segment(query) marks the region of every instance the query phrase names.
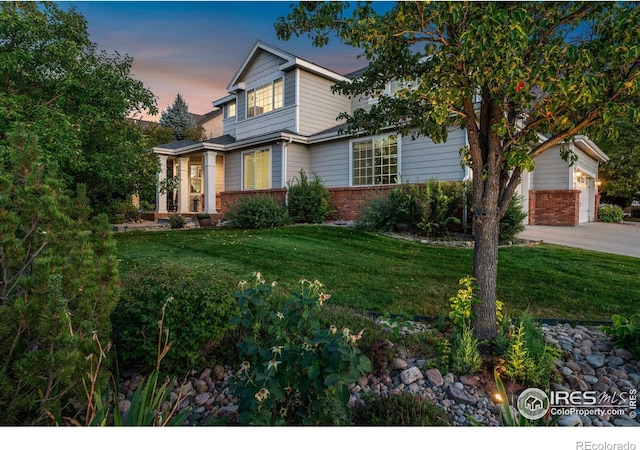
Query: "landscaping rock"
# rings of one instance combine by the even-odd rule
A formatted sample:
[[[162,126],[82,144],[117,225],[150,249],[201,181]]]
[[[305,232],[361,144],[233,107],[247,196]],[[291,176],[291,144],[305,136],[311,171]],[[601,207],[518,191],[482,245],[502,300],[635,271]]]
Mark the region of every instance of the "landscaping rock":
[[[601,354],[594,354],[592,355],[586,355],[585,358],[587,362],[591,367],[596,368],[596,369],[604,366],[605,362],[605,356]]]
[[[443,377],[440,371],[436,368],[432,368],[425,371],[427,379],[431,385],[441,387],[439,386],[443,386],[444,382]]]
[[[400,378],[403,384],[408,385],[420,379],[423,379],[424,377],[420,369],[414,366],[409,368],[400,373]]]
[[[447,390],[447,394],[449,398],[453,400],[457,403],[461,403],[471,405],[476,405],[477,399],[467,393],[464,389],[460,389],[454,385],[450,385]]]

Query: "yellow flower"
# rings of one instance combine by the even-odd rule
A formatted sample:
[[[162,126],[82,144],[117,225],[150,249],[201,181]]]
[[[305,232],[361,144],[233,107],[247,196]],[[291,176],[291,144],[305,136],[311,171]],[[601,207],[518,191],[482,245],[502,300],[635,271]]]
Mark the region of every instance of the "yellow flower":
[[[269,392],[267,389],[263,388],[262,387],[255,395],[255,397],[258,402],[262,402],[263,401],[269,396]]]
[[[279,312],[276,313],[276,314],[279,319],[283,319],[284,317],[283,313]]]

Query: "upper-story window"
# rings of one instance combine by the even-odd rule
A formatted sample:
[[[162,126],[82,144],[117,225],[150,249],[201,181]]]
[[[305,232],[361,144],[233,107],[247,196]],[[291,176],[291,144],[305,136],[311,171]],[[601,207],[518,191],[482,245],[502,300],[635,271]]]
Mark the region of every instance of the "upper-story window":
[[[400,91],[406,89],[413,90],[418,87],[418,83],[415,81],[401,81],[394,79],[387,83],[385,87],[384,91],[380,91],[378,95],[375,95],[369,98],[369,104],[377,103],[380,95],[384,95],[390,97],[396,97]]]
[[[224,113],[224,117],[227,118],[231,118],[236,116],[236,101],[234,100],[232,101],[231,101],[225,105]]]
[[[253,117],[283,107],[283,83],[281,78],[247,91],[247,117]]]

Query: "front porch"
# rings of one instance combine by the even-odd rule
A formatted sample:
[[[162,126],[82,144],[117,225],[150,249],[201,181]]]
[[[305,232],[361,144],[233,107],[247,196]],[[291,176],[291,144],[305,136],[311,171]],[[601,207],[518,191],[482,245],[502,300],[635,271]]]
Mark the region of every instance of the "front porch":
[[[167,218],[175,214],[179,214],[185,217],[194,217],[199,213],[217,214],[221,208],[220,192],[224,191],[224,156],[214,151],[203,151],[181,156],[158,154],[161,166],[158,176],[159,187],[156,194],[156,209],[154,213],[154,220],[161,218]]]

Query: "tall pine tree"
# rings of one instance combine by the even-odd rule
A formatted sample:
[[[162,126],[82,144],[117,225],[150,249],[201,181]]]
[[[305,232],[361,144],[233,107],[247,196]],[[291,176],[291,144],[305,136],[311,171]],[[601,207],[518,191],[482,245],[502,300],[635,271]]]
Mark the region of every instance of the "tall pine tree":
[[[179,93],[178,93],[172,105],[162,112],[160,121],[160,125],[166,127],[173,129],[173,137],[177,140],[185,139],[185,134],[188,129],[196,126],[193,116],[189,113],[187,104]]]

